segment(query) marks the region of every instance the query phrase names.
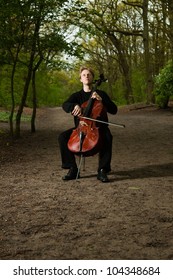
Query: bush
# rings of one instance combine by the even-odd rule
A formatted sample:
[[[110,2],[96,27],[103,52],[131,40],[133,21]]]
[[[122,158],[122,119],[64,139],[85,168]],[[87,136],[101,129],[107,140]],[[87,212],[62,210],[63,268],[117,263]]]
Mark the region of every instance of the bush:
[[[171,60],[160,72],[158,76],[156,76],[155,81],[154,92],[156,99],[156,104],[158,104],[160,108],[167,108],[170,97],[173,96],[173,63]]]

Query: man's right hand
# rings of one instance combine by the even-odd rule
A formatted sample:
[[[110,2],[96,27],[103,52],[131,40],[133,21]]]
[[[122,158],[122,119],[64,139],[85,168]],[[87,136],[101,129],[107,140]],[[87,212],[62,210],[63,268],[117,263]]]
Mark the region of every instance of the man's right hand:
[[[71,112],[73,116],[80,116],[82,111],[80,106],[79,105],[75,105],[75,106],[72,112]]]

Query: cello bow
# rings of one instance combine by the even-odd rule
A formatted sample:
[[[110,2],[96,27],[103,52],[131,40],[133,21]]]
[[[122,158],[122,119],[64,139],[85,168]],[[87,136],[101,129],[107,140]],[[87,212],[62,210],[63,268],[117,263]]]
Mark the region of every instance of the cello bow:
[[[78,118],[83,119],[85,119],[97,122],[110,125],[119,127],[124,128],[125,128],[125,125],[124,124],[120,124],[109,122],[104,121],[91,118],[89,117],[81,116]]]

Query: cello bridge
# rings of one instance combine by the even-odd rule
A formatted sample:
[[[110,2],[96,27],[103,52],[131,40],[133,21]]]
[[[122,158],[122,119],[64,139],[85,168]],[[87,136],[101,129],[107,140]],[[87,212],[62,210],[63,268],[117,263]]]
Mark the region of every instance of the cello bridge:
[[[80,121],[80,125],[83,126],[88,126],[88,124],[84,121]]]

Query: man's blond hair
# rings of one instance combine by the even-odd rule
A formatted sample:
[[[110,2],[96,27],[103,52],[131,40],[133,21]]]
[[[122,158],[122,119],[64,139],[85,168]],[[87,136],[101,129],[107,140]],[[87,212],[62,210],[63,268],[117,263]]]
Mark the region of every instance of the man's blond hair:
[[[88,70],[92,75],[94,79],[94,74],[95,76],[93,69],[91,69],[91,68],[86,66],[82,66],[81,68],[80,66],[80,72],[79,70],[80,76],[81,78],[81,74],[84,70]]]

